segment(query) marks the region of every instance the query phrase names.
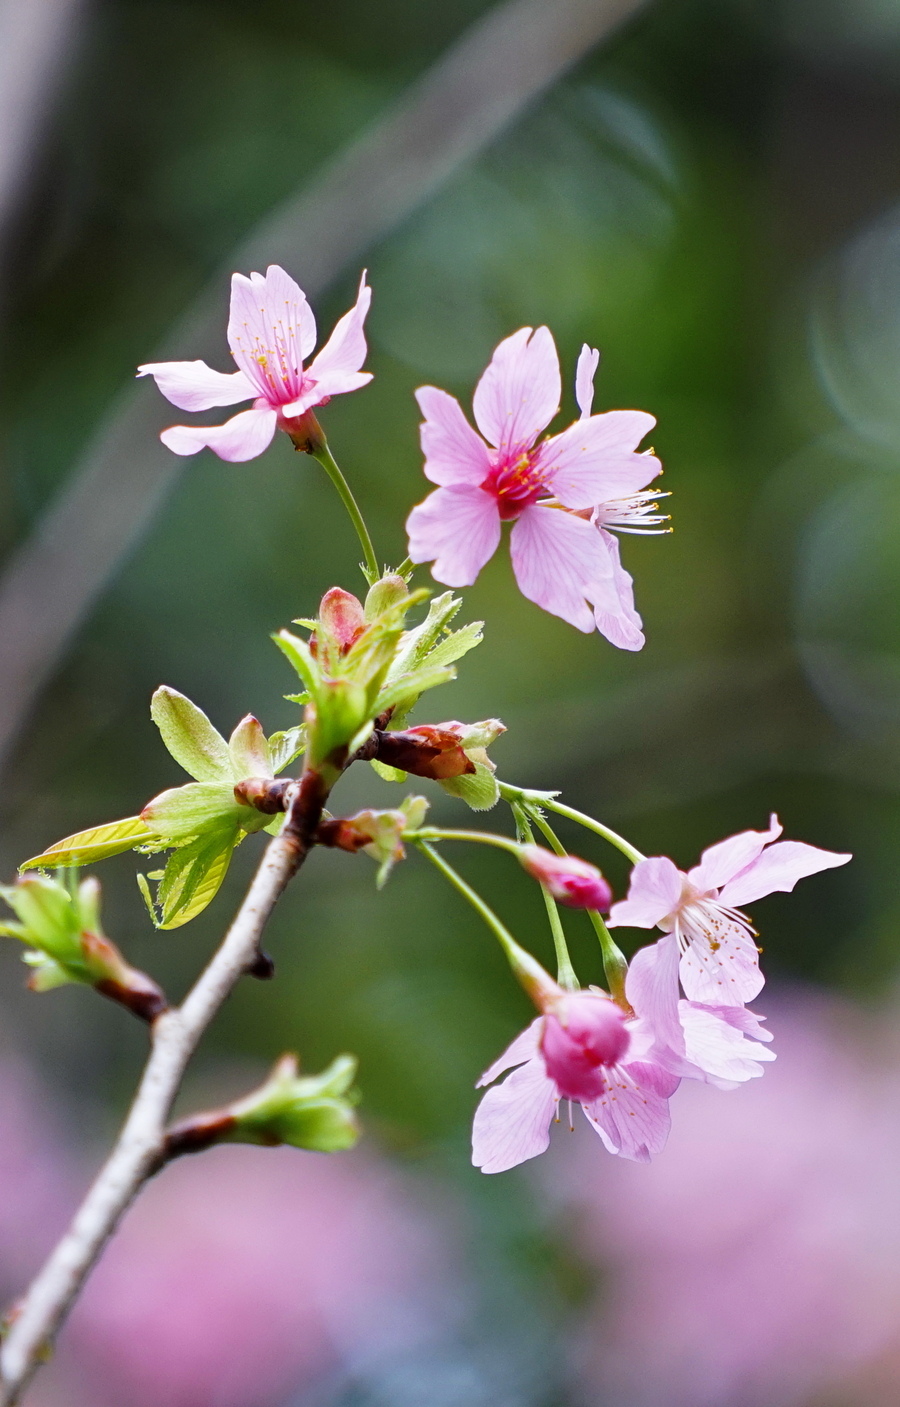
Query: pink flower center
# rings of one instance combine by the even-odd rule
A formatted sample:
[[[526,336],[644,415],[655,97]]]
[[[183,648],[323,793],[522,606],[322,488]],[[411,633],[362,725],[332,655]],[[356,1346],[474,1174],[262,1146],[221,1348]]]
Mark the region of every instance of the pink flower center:
[[[236,338],[238,346],[250,365],[245,368],[256,384],[266,401],[274,408],[297,400],[309,382],[304,376],[297,341],[296,328],[288,321],[273,319],[269,338],[264,342],[255,332],[246,339]]]
[[[531,450],[513,449],[497,462],[480,486],[496,498],[500,518],[505,521],[515,519],[545,491],[548,479],[551,475],[551,466],[540,464],[543,445]]]

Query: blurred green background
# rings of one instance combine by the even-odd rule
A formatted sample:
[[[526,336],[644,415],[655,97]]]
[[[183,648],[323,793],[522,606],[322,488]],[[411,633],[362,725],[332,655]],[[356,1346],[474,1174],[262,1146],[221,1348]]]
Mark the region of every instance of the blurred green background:
[[[703,845],[779,813],[789,835],[856,855],[855,863],[757,907],[771,982],[812,981],[878,1000],[894,987],[900,955],[896,846],[900,829],[900,4],[864,0],[658,0],[585,58],[314,301],[321,330],[350,304],[363,262],[371,270],[370,387],[332,403],[321,417],[387,561],[404,556],[403,517],[424,492],[413,388],[431,381],[465,401],[497,340],[522,324],[549,323],[561,353],[569,414],[575,359],[583,340],[603,350],[595,410],[634,405],[654,412],[675,530],[671,537],[623,539],[648,645],[632,656],[542,613],[518,594],[503,550],[466,595],[463,619],[484,618],[486,641],[428,708],[440,717],[502,716],[510,730],[492,751],[504,779],[550,788],[626,832],[641,849],[691,864]],[[407,87],[487,7],[475,0],[306,3],[302,0],[99,0],[81,12],[12,228],[3,278],[1,537],[9,553],[27,537],[133,375],[209,281],[222,292],[219,348],[182,346],[179,355],[225,357],[225,273],[231,249]],[[149,694],[162,681],[193,697],[225,733],[249,710],[271,731],[294,722],[292,675],[267,637],[336,584],[360,590],[356,542],[323,472],[280,437],[260,461],[230,466],[206,453],[190,461],[41,693],[7,765],[0,802],[3,873],[63,834],[134,811],[180,776],[148,717]],[[490,936],[413,856],[378,896],[368,858],[317,853],[281,905],[268,935],[278,980],[239,988],[204,1043],[195,1080],[233,1083],[290,1046],[314,1069],[345,1048],[359,1054],[367,1132],[395,1154],[451,1178],[483,1222],[484,1284],[511,1283],[545,1325],[579,1294],[580,1273],[545,1231],[522,1175],[487,1180],[466,1166],[474,1079],[528,1015]],[[3,952],[0,996],[4,1041],[26,1050],[99,1141],[122,1111],[142,1059],[143,1037],[115,1010],[72,988],[39,999],[23,992],[18,952]],[[150,931],[128,855],[102,865],[108,932],[177,994],[187,986],[235,908],[262,841],[246,842],[218,899],[201,919],[173,934]],[[549,962],[550,942],[532,888],[499,854],[456,857],[525,942]],[[362,766],[341,785],[345,808],[398,795]],[[600,980],[599,954],[577,914],[569,927],[582,980]],[[615,853],[573,834],[570,843],[603,866],[620,892],[627,876]],[[434,790],[434,815],[467,823],[463,808]]]

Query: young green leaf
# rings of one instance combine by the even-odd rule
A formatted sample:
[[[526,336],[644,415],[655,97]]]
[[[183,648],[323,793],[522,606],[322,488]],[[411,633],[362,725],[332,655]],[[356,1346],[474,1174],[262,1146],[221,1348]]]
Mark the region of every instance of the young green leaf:
[[[240,781],[250,777],[274,777],[272,766],[269,745],[261,726],[255,716],[247,714],[239,723],[234,730],[229,741],[229,748],[235,780]]]
[[[304,752],[306,739],[305,725],[301,724],[285,731],[275,733],[268,738],[272,771],[275,776]]]
[[[45,869],[86,865],[118,854],[154,839],[154,834],[143,820],[138,816],[109,823],[73,834],[57,842],[39,855],[31,858],[19,866],[20,870],[40,868]]]
[[[151,699],[151,716],[159,729],[166,747],[177,762],[196,780],[202,782],[222,781],[232,776],[231,760],[227,744],[202,711],[186,697],[168,686],[159,686]]]
[[[217,782],[189,783],[182,787],[170,789],[155,797],[144,809],[142,817],[155,837],[169,844],[177,844],[208,833],[221,830],[223,825],[237,827],[246,824],[245,829],[261,829],[265,822],[265,817],[251,807],[241,805],[235,799],[231,781],[225,783]]]
[[[138,880],[156,926],[161,929],[173,929],[184,925],[204,910],[215,896],[226,874],[239,834],[237,826],[223,828],[201,837],[175,851],[170,857],[158,886],[155,907],[150,896],[149,886],[142,875]]]

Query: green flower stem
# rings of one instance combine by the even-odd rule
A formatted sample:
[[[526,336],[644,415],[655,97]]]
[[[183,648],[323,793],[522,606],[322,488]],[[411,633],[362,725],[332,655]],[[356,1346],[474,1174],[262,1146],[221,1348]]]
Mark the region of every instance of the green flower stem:
[[[494,912],[485,902],[439,854],[419,834],[408,837],[417,847],[472,906],[497,937],[515,975],[528,994],[538,1007],[543,1007],[542,998],[551,998],[558,994],[557,985],[536,959],[518,944]]]
[[[560,985],[568,990],[580,990],[580,984],[572,964],[557,903],[545,885],[540,885],[543,896],[553,939],[557,962],[557,979]],[[513,811],[519,831],[527,843],[532,844],[534,839],[525,808],[513,803]]]
[[[537,804],[578,823],[605,839],[619,850],[634,864],[646,858],[644,855],[618,834],[593,818],[554,799],[541,799]]]
[[[631,1008],[625,994],[625,980],[628,969],[627,960],[612,938],[601,914],[595,910],[588,910],[588,916],[597,934],[600,943],[604,969],[610,993],[620,1005]],[[536,809],[528,812],[557,854],[563,855],[567,853],[552,828]]]
[[[347,481],[331,453],[327,444],[324,440],[311,447],[310,452],[326,471],[334,484],[348,513],[356,531],[364,553],[366,564],[363,570],[371,587],[381,574],[371,538],[362,515]]]
[[[430,842],[437,842],[445,840],[456,841],[471,841],[489,845],[506,850],[518,856],[521,846],[510,838],[495,834],[469,830],[450,830],[432,827],[424,827],[403,836],[404,840],[415,841],[422,840]]]

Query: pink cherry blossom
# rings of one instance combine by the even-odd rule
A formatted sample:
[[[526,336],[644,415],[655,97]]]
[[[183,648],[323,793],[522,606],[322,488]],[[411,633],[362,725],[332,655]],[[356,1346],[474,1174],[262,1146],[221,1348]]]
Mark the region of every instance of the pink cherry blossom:
[[[615,643],[634,650],[644,643],[633,607],[630,579],[621,567],[616,543],[605,528],[629,513],[636,496],[661,471],[656,457],[635,452],[656,420],[642,411],[613,411],[591,416],[593,354],[579,360],[578,391],[583,417],[558,435],[537,441],[559,409],[561,382],[557,351],[549,329],[524,327],[500,343],[474,392],[473,411],[481,436],[472,429],[456,399],[430,385],[415,392],[425,419],[420,431],[427,478],[439,486],[406,520],[413,562],[431,562],[434,579],[451,586],[471,585],[500,542],[502,522],[515,520],[509,544],[517,583],[527,598],[588,633],[596,626]]]
[[[290,428],[290,423],[335,395],[358,389],[373,378],[361,370],[367,351],[363,327],[372,296],[363,273],[355,306],[339,320],[329,340],[308,367],[303,368],[316,343],[316,321],[304,293],[283,269],[272,264],[265,274],[233,274],[227,339],[238,370],[229,374],[213,370],[202,361],[149,363],[138,367],[138,376],[152,375],[163,395],[181,410],[198,411],[231,405],[253,398],[253,406],[217,427],[172,426],[161,433],[161,442],[178,455],[192,455],[209,446],[221,459],[239,463],[258,456],[269,446],[277,427]]]
[[[563,994],[546,1014],[540,1047],[548,1076],[555,1081],[561,1095],[568,1099],[589,1101],[601,1096],[606,1088],[605,1068],[616,1064],[623,1059],[630,1042],[623,1011],[609,998],[598,993],[579,991]]]
[[[628,897],[612,907],[609,926],[658,927],[674,936],[680,956],[679,973],[682,987],[689,1001],[712,1007],[736,1007],[754,998],[765,984],[759,966],[755,934],[746,915],[737,907],[777,891],[791,892],[799,879],[847,863],[852,857],[793,841],[775,842],[783,829],[774,814],[767,832],[745,831],[704,850],[699,864],[684,874],[666,856],[642,860],[633,868]]]
[[[546,887],[554,899],[569,907],[593,909],[605,913],[611,904],[612,896],[611,888],[599,869],[574,855],[558,856],[545,848],[535,845],[525,845],[520,848],[519,857],[526,871]]]
[[[650,1041],[649,1056],[678,1077],[693,1079],[727,1090],[764,1073],[762,1063],[774,1060],[776,1055],[757,1043],[772,1041],[772,1035],[761,1027],[764,1018],[742,1006],[716,1006],[680,999],[678,982],[679,948],[674,933],[668,933],[656,943],[639,950],[631,961],[626,980],[626,996],[640,1020],[640,1029]]]
[[[517,1066],[502,1083],[492,1085],[476,1109],[473,1127],[473,1164],[487,1174],[505,1171],[544,1152],[549,1145],[551,1123],[558,1118],[558,1103],[565,1095],[549,1072],[545,1050],[548,1016],[538,1016],[479,1079],[479,1087],[492,1084],[502,1072]],[[629,1046],[618,1060],[602,1065],[602,1091],[594,1097],[580,1099],[584,1114],[610,1153],[644,1163],[664,1146],[670,1126],[668,1101],[679,1084],[678,1077],[642,1056],[641,1041],[631,1038],[631,1021],[624,1022]]]

